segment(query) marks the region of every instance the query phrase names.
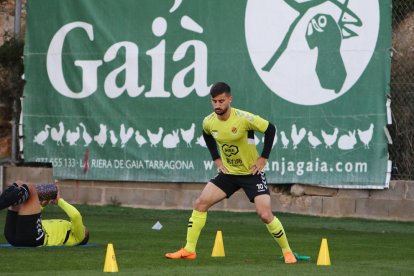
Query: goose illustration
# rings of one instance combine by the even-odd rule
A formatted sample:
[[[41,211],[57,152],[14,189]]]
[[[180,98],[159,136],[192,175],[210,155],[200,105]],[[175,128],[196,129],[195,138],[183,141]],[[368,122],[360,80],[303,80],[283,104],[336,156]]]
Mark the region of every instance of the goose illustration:
[[[44,145],[44,143],[47,139],[49,136],[49,129],[51,128],[47,123],[44,127],[44,130],[40,131],[37,135],[35,135],[33,142],[34,142],[40,145]]]
[[[88,133],[85,125],[82,122],[78,124],[82,127],[82,137],[84,141],[85,144],[83,145],[86,147],[92,142],[92,138],[90,134]]]
[[[55,140],[57,144],[57,146],[63,146],[63,144],[62,140],[65,133],[65,130],[63,122],[59,122],[59,130],[53,127],[50,132],[51,138],[54,142]]]

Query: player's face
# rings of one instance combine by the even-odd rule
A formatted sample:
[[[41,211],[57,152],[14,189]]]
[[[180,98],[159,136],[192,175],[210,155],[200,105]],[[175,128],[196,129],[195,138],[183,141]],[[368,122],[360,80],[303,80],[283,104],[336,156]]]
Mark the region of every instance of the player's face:
[[[227,93],[223,93],[211,98],[212,104],[214,111],[217,115],[223,115],[229,110],[231,101],[232,100],[232,96],[225,94]]]

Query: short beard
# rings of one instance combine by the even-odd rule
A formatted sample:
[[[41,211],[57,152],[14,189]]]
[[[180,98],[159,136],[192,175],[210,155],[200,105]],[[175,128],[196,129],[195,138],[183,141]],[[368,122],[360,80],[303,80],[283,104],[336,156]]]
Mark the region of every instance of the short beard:
[[[225,109],[218,111],[219,110],[214,110],[214,112],[218,115],[222,115],[226,113],[228,109],[227,107],[226,109]]]

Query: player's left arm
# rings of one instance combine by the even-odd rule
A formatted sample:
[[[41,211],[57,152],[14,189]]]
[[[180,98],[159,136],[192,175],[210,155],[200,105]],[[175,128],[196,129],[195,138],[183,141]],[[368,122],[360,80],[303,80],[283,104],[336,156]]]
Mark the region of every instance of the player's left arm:
[[[260,156],[256,161],[250,168],[251,174],[257,174],[264,170],[272,148],[276,130],[275,126],[272,123],[265,120],[258,116],[254,116],[256,117],[252,123],[252,128],[256,130],[260,131],[264,133],[264,144],[262,152]]]
[[[75,236],[77,240],[82,241],[85,236],[85,227],[83,223],[82,217],[80,213],[75,207],[68,203],[62,198],[58,198],[58,205],[69,217],[72,225],[71,226],[71,230],[73,235]]]
[[[271,151],[272,150],[273,142],[275,137],[276,129],[274,125],[270,122],[269,122],[268,126],[265,132],[264,133],[264,144],[263,149],[261,155],[262,158],[268,159]]]

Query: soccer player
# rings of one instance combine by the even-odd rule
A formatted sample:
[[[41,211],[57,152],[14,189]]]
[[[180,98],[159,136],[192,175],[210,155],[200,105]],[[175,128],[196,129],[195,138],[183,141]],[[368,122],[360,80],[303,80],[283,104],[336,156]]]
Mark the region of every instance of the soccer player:
[[[57,186],[57,196],[54,200],[40,202],[36,186],[30,183],[24,183],[21,181],[17,181],[3,191],[0,197],[0,210],[8,207],[4,231],[5,238],[13,246],[35,247],[42,246],[72,246],[86,244],[89,238],[89,230],[83,225],[82,217],[78,210],[61,198],[59,189]],[[41,215],[42,207],[50,203],[57,204],[69,217],[71,221],[59,219],[42,220]]]
[[[279,219],[274,216],[271,210],[271,200],[269,190],[264,171],[272,146],[276,130],[273,124],[254,114],[231,107],[232,97],[230,88],[226,83],[217,82],[210,89],[211,101],[214,111],[203,120],[203,136],[219,173],[208,182],[195,202],[193,211],[188,223],[186,245],[176,252],[165,254],[166,258],[173,259],[196,259],[196,247],[199,236],[206,222],[208,209],[225,198],[229,198],[233,193],[242,188],[251,202],[255,204],[257,214],[265,224],[268,230],[282,250],[285,263],[290,264],[297,262],[288,242],[285,231]],[[264,132],[264,148],[259,157],[254,140],[254,131]],[[218,151],[217,145],[219,146],[220,155]]]

